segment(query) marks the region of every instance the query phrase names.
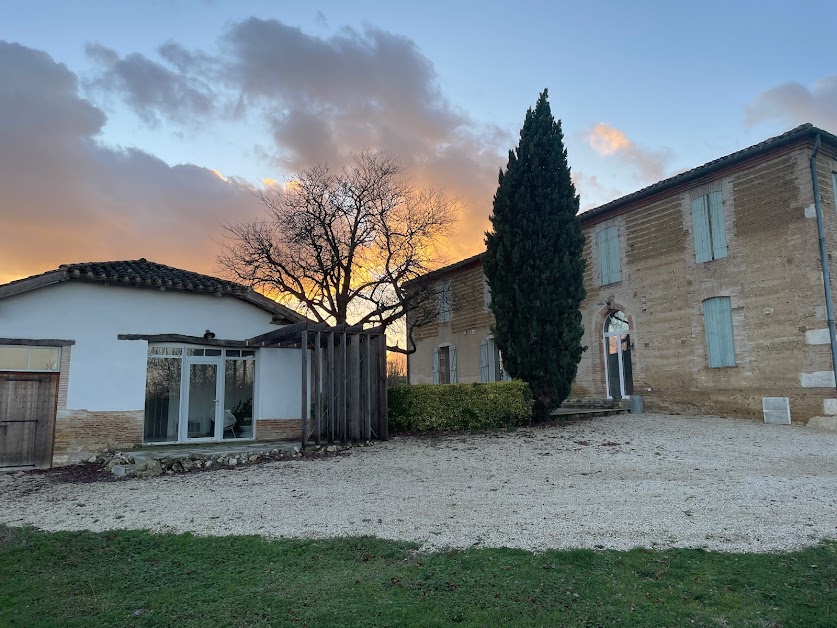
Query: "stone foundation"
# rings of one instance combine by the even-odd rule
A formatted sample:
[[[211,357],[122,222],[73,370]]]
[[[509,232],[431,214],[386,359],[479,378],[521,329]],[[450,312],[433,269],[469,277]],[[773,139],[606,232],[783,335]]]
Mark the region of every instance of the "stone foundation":
[[[53,466],[59,466],[81,462],[106,449],[127,449],[142,445],[142,435],[144,416],[144,410],[128,411],[96,411],[59,409],[57,414],[53,458]]]
[[[299,419],[258,419],[256,426],[256,440],[279,440],[292,439],[297,440],[301,439],[302,433],[302,421]]]

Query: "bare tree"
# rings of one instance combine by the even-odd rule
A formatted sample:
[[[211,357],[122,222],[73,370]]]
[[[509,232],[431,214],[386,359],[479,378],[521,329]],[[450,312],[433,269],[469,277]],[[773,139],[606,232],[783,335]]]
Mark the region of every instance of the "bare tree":
[[[269,188],[257,194],[265,208],[266,218],[255,222],[228,222],[219,264],[240,281],[259,288],[275,298],[321,322],[389,326],[404,319],[408,303],[404,283],[429,271],[437,260],[436,255],[456,218],[459,202],[438,190],[420,188],[411,183],[397,158],[387,153],[366,151],[352,155],[347,164],[335,173],[322,164],[295,175],[283,188]],[[406,347],[392,346],[387,349],[402,352],[413,352],[412,328],[429,322],[411,315],[406,331]],[[436,296],[427,290],[410,293],[410,308]]]

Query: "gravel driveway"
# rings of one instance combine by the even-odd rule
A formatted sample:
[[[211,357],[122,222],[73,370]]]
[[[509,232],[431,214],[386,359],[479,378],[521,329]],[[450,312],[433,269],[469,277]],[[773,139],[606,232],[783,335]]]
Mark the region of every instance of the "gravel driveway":
[[[271,537],[321,537],[357,535],[416,541],[428,549],[448,547],[505,546],[534,550],[577,547],[701,547],[724,550],[768,551],[793,548],[837,536],[837,434],[796,426],[772,426],[743,420],[646,414],[593,419],[560,427],[524,429],[509,433],[419,439],[400,438],[330,458],[272,463],[233,470],[87,484],[56,483],[47,476],[0,474],[0,523],[35,526],[49,530],[149,529],[214,535],[253,534]]]

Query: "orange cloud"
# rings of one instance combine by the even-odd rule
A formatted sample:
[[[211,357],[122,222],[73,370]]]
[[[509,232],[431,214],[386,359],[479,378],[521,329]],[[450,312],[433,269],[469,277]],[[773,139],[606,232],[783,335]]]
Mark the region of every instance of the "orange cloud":
[[[668,149],[651,150],[636,145],[623,131],[605,123],[599,123],[586,133],[585,137],[592,149],[601,156],[615,158],[632,171],[634,178],[642,184],[648,184],[656,182],[665,177],[672,154]]]
[[[604,123],[599,123],[588,132],[587,136],[588,142],[595,152],[600,155],[607,156],[632,148],[633,144],[623,131],[615,128]]]

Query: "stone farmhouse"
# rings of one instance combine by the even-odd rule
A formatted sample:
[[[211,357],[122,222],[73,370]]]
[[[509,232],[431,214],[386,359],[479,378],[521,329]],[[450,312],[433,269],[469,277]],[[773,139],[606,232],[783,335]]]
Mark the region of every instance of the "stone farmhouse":
[[[662,181],[579,215],[586,238],[585,301],[581,304],[585,347],[570,401],[603,402],[641,395],[646,409],[759,417],[771,422],[837,421],[837,394],[835,390],[835,346],[825,295],[824,276],[830,277],[829,260],[837,251],[837,136],[808,124]],[[416,351],[407,359],[410,384],[496,381],[507,377],[491,334],[490,295],[478,255],[429,273],[411,282],[409,289],[430,288],[435,292],[436,320],[415,329]]]

